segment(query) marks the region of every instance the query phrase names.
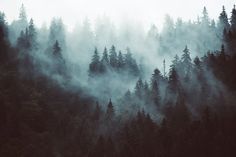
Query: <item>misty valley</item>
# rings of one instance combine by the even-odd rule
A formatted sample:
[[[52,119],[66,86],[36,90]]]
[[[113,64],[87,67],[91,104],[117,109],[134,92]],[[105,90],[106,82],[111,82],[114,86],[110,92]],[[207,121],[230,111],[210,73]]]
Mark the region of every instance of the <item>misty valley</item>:
[[[87,18],[70,31],[60,18],[53,18],[49,26],[45,24],[40,27],[36,25],[23,5],[19,8],[19,17],[10,23],[6,20],[7,14],[0,12],[0,157],[186,157],[209,157],[236,156],[236,35],[236,9],[234,5],[232,11],[227,13],[224,6],[219,11],[219,18],[215,20],[209,17],[207,8],[204,7],[198,18],[186,21],[179,18],[175,20],[170,16],[166,14],[163,28],[159,30],[154,23],[146,32],[139,24],[129,21],[116,26],[108,16],[99,17],[94,24]]]

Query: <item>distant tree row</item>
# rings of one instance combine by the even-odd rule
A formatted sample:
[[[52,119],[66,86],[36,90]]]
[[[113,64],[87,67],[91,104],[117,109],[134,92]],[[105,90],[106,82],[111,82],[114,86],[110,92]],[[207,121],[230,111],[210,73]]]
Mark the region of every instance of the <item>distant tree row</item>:
[[[233,32],[235,25],[235,18],[236,20],[235,11],[235,5],[232,10],[230,18],[227,14],[224,5],[217,21],[209,17],[206,7],[203,8],[202,15],[198,17],[197,21],[191,21],[185,22],[179,17],[175,22],[170,16],[166,15],[164,26],[162,31],[158,33],[157,28],[155,25],[151,27],[148,33],[147,37],[149,42],[155,47],[159,50],[160,54],[164,52],[168,54],[174,54],[182,49],[182,43],[186,43],[192,50],[197,52],[202,55],[209,50],[215,50],[219,49],[221,44],[228,40],[226,38],[234,38]],[[230,34],[224,37],[224,34]],[[226,52],[231,53],[229,50]]]
[[[100,58],[97,48],[95,48],[91,63],[89,65],[89,75],[92,76],[100,74],[104,74],[104,73],[112,71],[119,72],[127,72],[132,75],[134,76],[138,76],[140,74],[140,70],[137,64],[135,59],[133,58],[129,48],[127,48],[127,52],[124,56],[120,50],[118,54],[117,54],[115,46],[113,45],[109,51],[109,55],[108,52],[108,51],[106,47],[104,49],[101,59]]]

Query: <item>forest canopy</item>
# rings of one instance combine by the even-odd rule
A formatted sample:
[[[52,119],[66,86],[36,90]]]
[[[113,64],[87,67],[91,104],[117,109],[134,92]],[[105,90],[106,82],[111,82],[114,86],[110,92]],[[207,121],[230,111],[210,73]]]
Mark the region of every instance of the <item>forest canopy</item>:
[[[209,18],[207,7],[203,8],[201,17],[194,21],[184,21],[180,18],[174,21],[170,16],[166,15],[163,30],[158,33],[156,25],[152,25],[147,33],[130,26],[118,31],[108,19],[104,18],[92,29],[89,20],[85,19],[82,25],[72,32],[67,31],[62,18],[53,18],[49,27],[38,28],[32,18],[28,19],[24,5],[22,5],[19,14],[19,18],[10,23],[6,21],[5,13],[0,12],[0,139],[0,156],[8,157],[19,156],[25,157],[29,156],[68,157],[76,156],[83,157],[144,157],[215,156],[236,156],[236,138],[236,94],[236,9],[234,5],[231,13],[227,15],[224,5],[216,21]]]

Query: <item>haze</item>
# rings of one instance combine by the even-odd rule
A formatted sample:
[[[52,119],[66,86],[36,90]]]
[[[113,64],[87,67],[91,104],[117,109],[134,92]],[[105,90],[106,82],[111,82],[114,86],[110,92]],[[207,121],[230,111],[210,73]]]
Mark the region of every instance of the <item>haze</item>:
[[[125,19],[131,19],[135,21],[140,22],[146,29],[153,23],[160,27],[162,26],[163,20],[165,14],[168,14],[175,19],[178,17],[181,17],[185,20],[192,19],[196,19],[198,15],[202,12],[203,6],[207,7],[210,17],[215,19],[218,18],[219,12],[221,9],[222,5],[225,5],[227,12],[230,12],[233,6],[235,1],[231,0],[164,0],[166,1],[160,0],[59,0],[18,0],[1,0],[0,5],[0,10],[4,11],[7,16],[8,22],[18,18],[19,10],[22,3],[24,4],[27,10],[28,18],[32,17],[37,25],[40,26],[45,23],[49,24],[50,20],[54,17],[61,17],[69,29],[72,29],[77,23],[82,21],[86,16],[93,22],[97,17],[105,15],[110,17],[115,24],[118,24]]]

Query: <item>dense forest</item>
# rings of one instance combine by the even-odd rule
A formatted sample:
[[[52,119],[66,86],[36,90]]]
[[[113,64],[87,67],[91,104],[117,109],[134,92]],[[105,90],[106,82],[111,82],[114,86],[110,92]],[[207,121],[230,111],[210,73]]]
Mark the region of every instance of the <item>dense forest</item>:
[[[146,33],[130,25],[117,29],[107,17],[100,19],[93,30],[88,19],[84,20],[83,24],[71,32],[68,32],[61,18],[53,18],[49,27],[43,26],[39,28],[35,26],[33,19],[28,20],[23,4],[20,9],[19,18],[9,24],[5,19],[5,14],[0,11],[0,152],[0,156],[5,157],[106,157],[164,157],[205,156],[209,157],[236,156],[236,150],[236,41],[236,9],[234,5],[229,18],[223,6],[217,21],[210,19],[206,7],[196,21],[184,21],[180,18],[175,21],[167,14],[164,26],[162,31],[158,32],[157,28],[154,24]]]

